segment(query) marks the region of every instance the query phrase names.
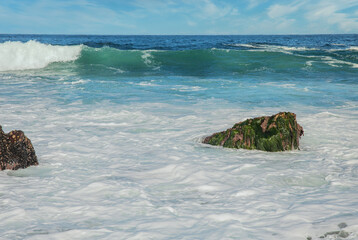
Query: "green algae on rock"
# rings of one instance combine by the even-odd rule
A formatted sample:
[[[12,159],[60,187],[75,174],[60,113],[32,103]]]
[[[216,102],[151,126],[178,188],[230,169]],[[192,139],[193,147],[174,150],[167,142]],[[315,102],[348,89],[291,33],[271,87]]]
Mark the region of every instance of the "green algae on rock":
[[[252,119],[248,119],[242,122],[237,123],[232,127],[223,132],[219,132],[205,138],[203,143],[231,148],[235,148],[254,149],[273,152],[299,149],[299,140],[304,132],[302,127],[296,122],[296,114],[289,112],[281,112],[272,116],[265,116]]]
[[[38,162],[36,154],[30,139],[27,138],[22,131],[16,130],[12,131],[8,134],[5,134],[2,129],[0,124],[0,170],[4,170],[7,169],[12,170],[16,170],[20,168],[24,168],[28,167],[32,165],[38,165]]]

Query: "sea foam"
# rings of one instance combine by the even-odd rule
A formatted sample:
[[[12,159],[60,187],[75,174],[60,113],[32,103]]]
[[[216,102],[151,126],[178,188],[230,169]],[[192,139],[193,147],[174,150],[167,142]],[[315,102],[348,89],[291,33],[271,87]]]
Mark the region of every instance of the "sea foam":
[[[25,43],[16,41],[16,42],[11,41],[0,43],[0,71],[26,70],[31,69],[38,69],[43,68],[47,66],[51,63],[58,62],[63,62],[72,61],[76,60],[79,56],[82,49],[82,45],[70,46],[58,46],[47,44],[42,43],[32,40]]]
[[[277,52],[282,52],[286,53],[288,51],[316,51],[320,49],[315,48],[302,47],[296,46],[297,47],[291,46],[285,46],[273,45],[263,44],[259,44],[253,43],[255,44],[228,44],[228,46],[241,47],[249,48],[252,51],[258,51]]]
[[[357,67],[335,60],[356,63],[357,51],[330,53],[326,41],[358,46],[355,36],[286,36],[225,36],[211,37],[177,36],[143,37],[111,36],[39,36],[52,44],[84,44],[79,57],[73,62],[52,64],[44,69],[18,72],[0,72],[0,123],[5,132],[21,128],[31,140],[40,162],[39,166],[13,171],[0,171],[0,239],[165,239],[263,239],[267,240],[288,239],[338,239],[337,235],[324,234],[342,229],[336,225],[343,222],[349,225],[343,229],[350,235],[346,239],[357,239],[358,227],[357,209],[358,189],[358,103]],[[210,134],[230,128],[234,123],[259,116],[271,115],[280,111],[293,111],[306,132],[301,141],[301,150],[275,153],[207,146],[199,141]],[[277,43],[290,48],[295,41],[302,46],[325,47],[319,51],[295,52],[284,54],[280,52],[250,51],[253,49],[211,49],[234,41]],[[30,42],[41,47],[37,54],[50,55],[46,48],[66,48]],[[29,55],[26,43],[10,42]],[[122,46],[141,50],[112,48],[107,40]],[[145,50],[164,45],[168,40],[169,47],[159,51]],[[2,39],[28,39],[34,36],[9,36]],[[145,64],[145,52],[151,63]],[[74,45],[68,52],[80,48]],[[307,67],[307,61],[313,61],[312,66]],[[162,70],[153,72],[159,65]]]

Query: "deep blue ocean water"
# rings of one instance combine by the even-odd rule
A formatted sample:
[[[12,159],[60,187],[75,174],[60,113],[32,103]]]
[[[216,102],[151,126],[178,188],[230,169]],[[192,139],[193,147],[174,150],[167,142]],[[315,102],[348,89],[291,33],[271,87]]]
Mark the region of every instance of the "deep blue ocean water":
[[[0,36],[0,123],[6,132],[20,128],[31,139],[41,165],[21,170],[0,172],[0,239],[305,239],[309,236],[318,240],[325,232],[338,230],[337,223],[346,222],[350,240],[358,237],[358,35],[202,36],[118,36],[4,35]],[[281,111],[293,111],[305,131],[300,151],[277,153],[209,147],[199,142],[203,137],[230,127],[235,123],[253,117],[274,114]],[[334,235],[325,239],[336,239]]]

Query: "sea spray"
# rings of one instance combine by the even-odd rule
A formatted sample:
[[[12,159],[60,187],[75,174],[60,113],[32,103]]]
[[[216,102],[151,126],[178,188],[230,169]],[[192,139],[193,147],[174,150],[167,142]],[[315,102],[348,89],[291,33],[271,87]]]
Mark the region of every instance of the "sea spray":
[[[0,71],[10,71],[17,70],[38,69],[43,68],[51,63],[58,62],[65,62],[72,61],[76,60],[79,56],[83,46],[57,46],[48,44],[44,44],[34,40],[31,40],[25,43],[17,41],[13,42],[7,41],[9,42],[0,43]]]

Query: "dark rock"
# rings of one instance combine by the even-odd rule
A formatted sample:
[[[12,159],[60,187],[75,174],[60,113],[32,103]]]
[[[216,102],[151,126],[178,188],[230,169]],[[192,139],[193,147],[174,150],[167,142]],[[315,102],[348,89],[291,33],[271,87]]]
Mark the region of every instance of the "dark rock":
[[[343,230],[341,231],[339,231],[341,232],[337,235],[342,238],[346,238],[349,237],[350,234],[347,232]]]
[[[28,167],[32,165],[38,165],[38,161],[36,156],[35,151],[30,140],[26,137],[22,131],[16,130],[12,131],[7,134],[4,133],[0,125],[0,170],[10,169],[11,170],[15,170],[20,168],[24,168]]]
[[[319,237],[321,238],[325,238],[329,236],[334,236],[335,238],[339,237],[340,238],[345,238],[349,237],[350,233],[347,232],[343,230],[339,231],[334,231],[325,233],[324,236]]]
[[[252,119],[248,119],[242,122],[237,123],[233,127],[222,132],[216,133],[204,139],[203,143],[220,146],[231,148],[235,148],[254,149],[273,152],[280,151],[299,149],[299,140],[304,132],[302,127],[297,123],[295,114],[288,112],[281,112],[272,116],[265,116]]]
[[[328,232],[324,234],[324,237],[326,237],[330,235],[337,235],[341,232],[339,231],[330,231],[332,232]]]
[[[338,227],[341,229],[346,228],[348,226],[345,222],[341,222],[343,223],[338,224]]]

